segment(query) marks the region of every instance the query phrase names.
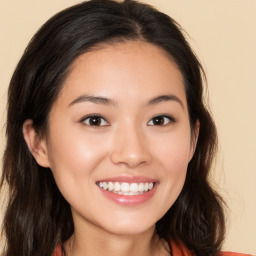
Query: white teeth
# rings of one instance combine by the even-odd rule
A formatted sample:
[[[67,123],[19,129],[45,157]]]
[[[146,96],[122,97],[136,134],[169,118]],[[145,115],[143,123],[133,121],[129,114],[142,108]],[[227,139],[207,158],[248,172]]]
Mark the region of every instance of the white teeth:
[[[114,184],[112,182],[108,182],[108,190],[110,191],[114,190]]]
[[[139,192],[143,192],[144,190],[144,184],[142,183],[140,183],[138,187]]]
[[[147,183],[134,183],[120,182],[122,183],[116,182],[100,182],[96,184],[101,188],[105,190],[112,191],[112,192],[124,195],[136,195],[141,194],[150,190],[154,187],[154,183],[153,182]]]
[[[130,191],[133,192],[138,192],[138,184],[136,183],[132,183],[130,186]]]
[[[105,191],[108,187],[108,184],[105,182],[103,182],[103,188]]]
[[[120,191],[121,186],[120,185],[118,182],[115,182],[114,185],[114,191],[116,192]]]
[[[130,188],[129,184],[125,182],[121,183],[121,191],[125,193],[129,192]]]

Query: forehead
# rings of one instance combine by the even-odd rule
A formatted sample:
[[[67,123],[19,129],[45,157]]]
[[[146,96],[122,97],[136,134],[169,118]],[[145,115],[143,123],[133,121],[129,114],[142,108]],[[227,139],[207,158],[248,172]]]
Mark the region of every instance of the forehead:
[[[107,97],[119,99],[130,97],[146,99],[154,96],[163,94],[172,93],[178,94],[182,101],[186,101],[184,88],[183,77],[177,66],[170,55],[164,50],[156,46],[149,43],[138,41],[127,42],[111,44],[101,44],[90,51],[83,54],[76,59],[72,65],[70,72],[65,81],[60,92],[59,99],[65,99],[71,101],[75,97],[79,96],[79,94],[100,94]]]

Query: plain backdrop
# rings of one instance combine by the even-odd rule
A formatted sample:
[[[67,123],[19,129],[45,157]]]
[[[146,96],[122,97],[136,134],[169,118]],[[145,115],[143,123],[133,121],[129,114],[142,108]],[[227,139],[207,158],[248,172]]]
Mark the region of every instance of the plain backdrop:
[[[255,165],[256,153],[256,13],[256,0],[143,0],[141,1],[153,5],[162,11],[168,14],[180,23],[187,33],[188,40],[200,59],[206,71],[208,78],[208,85],[209,103],[218,128],[220,145],[219,155],[212,176],[217,184],[221,193],[226,200],[230,208],[227,216],[228,228],[224,249],[228,250],[252,253],[256,254],[256,169]],[[41,25],[51,16],[62,9],[79,2],[74,0],[0,0],[0,125],[0,153],[2,157],[5,143],[4,134],[6,95],[9,80],[20,57],[29,40]],[[0,210],[0,217],[4,211]]]

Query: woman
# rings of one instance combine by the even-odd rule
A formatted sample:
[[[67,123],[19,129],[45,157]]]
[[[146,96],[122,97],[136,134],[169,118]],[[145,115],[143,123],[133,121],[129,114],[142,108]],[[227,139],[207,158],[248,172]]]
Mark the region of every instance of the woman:
[[[106,0],[97,0],[82,3],[61,12],[49,20],[32,39],[18,65],[11,80],[8,96],[7,145],[4,156],[2,185],[8,184],[10,192],[8,205],[4,221],[4,231],[7,241],[4,255],[43,255],[127,255],[220,255],[225,229],[222,198],[211,187],[208,177],[216,148],[216,130],[212,119],[203,102],[202,67],[173,19],[149,6],[132,1],[117,2]]]

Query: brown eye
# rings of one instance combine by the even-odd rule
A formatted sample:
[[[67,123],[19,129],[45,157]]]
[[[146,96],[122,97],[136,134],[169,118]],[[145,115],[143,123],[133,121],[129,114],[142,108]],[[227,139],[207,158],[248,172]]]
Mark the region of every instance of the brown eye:
[[[103,118],[103,117],[95,115],[91,116],[87,116],[84,120],[83,118],[82,122],[89,126],[106,126],[110,124]]]
[[[152,119],[153,124],[156,125],[163,125],[165,122],[164,117],[160,116],[158,117],[156,117]]]
[[[151,119],[148,123],[148,125],[153,126],[163,126],[175,121],[174,118],[173,118],[169,116],[159,115],[160,116],[156,116]]]

